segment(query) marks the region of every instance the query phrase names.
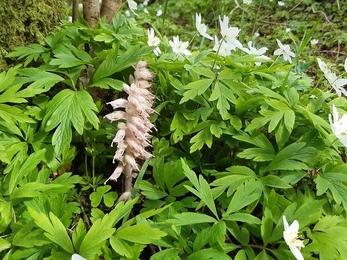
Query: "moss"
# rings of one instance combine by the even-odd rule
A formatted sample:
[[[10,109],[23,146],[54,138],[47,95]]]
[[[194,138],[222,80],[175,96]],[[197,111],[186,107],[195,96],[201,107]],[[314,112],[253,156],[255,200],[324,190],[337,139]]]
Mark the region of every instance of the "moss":
[[[27,45],[33,43],[40,43],[63,19],[67,19],[67,7],[66,0],[9,0],[7,1],[0,1],[0,71],[5,70],[8,65],[6,61],[3,57],[6,53],[11,52],[15,47]]]

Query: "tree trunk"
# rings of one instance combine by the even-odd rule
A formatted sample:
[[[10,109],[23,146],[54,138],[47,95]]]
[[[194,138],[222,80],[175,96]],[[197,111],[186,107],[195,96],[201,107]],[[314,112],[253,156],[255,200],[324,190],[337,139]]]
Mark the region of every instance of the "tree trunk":
[[[106,22],[109,23],[111,22],[115,14],[117,13],[121,6],[122,2],[122,0],[103,0],[101,5],[100,16],[101,17],[106,16]]]
[[[100,17],[100,13],[99,0],[83,0],[83,15],[85,20],[87,21],[91,28],[94,28],[98,21]]]
[[[77,0],[73,0],[72,6],[73,4],[72,11],[72,22],[74,22],[78,21],[78,15],[79,5],[79,1]]]

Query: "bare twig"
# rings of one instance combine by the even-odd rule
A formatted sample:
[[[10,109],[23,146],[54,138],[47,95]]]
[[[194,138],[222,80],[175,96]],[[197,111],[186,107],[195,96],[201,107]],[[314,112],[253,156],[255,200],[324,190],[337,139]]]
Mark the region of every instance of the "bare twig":
[[[338,46],[337,47],[337,55],[336,59],[338,59],[339,55],[341,54],[340,51],[341,47],[340,45],[340,41],[337,33],[335,29],[332,25],[332,23],[327,16],[323,11],[315,11],[313,7],[312,8],[313,13],[319,13],[323,15],[324,16],[326,21],[330,24],[332,29],[334,32],[336,36]]]

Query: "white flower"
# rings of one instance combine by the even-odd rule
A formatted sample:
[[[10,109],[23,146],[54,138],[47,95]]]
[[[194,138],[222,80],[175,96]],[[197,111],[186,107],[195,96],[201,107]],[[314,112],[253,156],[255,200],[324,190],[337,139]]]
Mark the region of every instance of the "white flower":
[[[149,12],[147,8],[144,8],[143,12],[147,14],[149,14]]]
[[[259,49],[254,48],[252,45],[252,41],[249,41],[248,44],[249,49],[245,48],[242,48],[243,51],[249,54],[257,55],[258,56],[254,58],[260,58],[265,60],[269,60],[270,58],[266,56],[263,55],[267,50],[266,46]],[[256,67],[261,65],[261,62],[255,62]]]
[[[311,40],[310,41],[311,45],[317,45],[318,44],[318,40],[317,39],[313,39]]]
[[[286,4],[282,1],[278,1],[278,5],[280,6],[284,6]]]
[[[179,40],[179,36],[174,36],[173,39],[173,41],[170,40],[169,43],[172,48],[173,51],[177,54],[183,55],[182,54],[186,55],[190,55],[192,54],[191,52],[187,50],[187,48],[189,44],[188,42],[183,42]]]
[[[290,28],[286,28],[286,33],[292,32],[291,31],[291,29]]]
[[[254,34],[254,38],[255,36],[256,38],[260,36],[259,32],[255,32]]]
[[[229,45],[223,40],[222,39],[221,43],[220,43],[217,37],[216,35],[215,38],[215,44],[213,48],[214,51],[219,55],[225,57],[231,55],[231,49]]]
[[[149,0],[144,0],[143,3],[144,6],[147,6],[149,2]]]
[[[288,45],[284,45],[277,39],[276,40],[278,44],[279,48],[280,49],[275,50],[274,55],[283,55],[284,60],[289,61],[287,62],[292,63],[292,61],[291,57],[295,57],[295,55],[294,53],[290,51],[290,46]]]
[[[329,115],[329,119],[331,127],[332,130],[335,136],[347,147],[347,114],[344,113],[341,119],[339,119],[338,111],[337,110],[334,104],[333,103],[333,119],[332,121],[332,116],[330,113]]]
[[[162,15],[162,11],[163,10],[159,9],[156,14],[156,16],[160,17]]]
[[[213,40],[212,36],[210,36],[210,35],[206,33],[207,29],[207,26],[205,24],[201,24],[201,14],[197,14],[196,12],[196,28],[200,34],[202,36],[208,39]]]
[[[325,77],[334,89],[339,97],[343,94],[343,95],[347,96],[347,92],[344,88],[343,86],[347,84],[347,79],[341,78],[339,80],[335,73],[331,72],[329,68],[326,63],[321,60],[322,59],[317,58],[318,64],[320,68],[323,72]],[[345,60],[345,69],[347,72],[347,65]]]
[[[126,16],[130,16],[130,11],[128,10],[126,10],[125,13]]]
[[[237,39],[240,29],[237,27],[229,27],[229,19],[228,17],[224,15],[223,20],[219,17],[221,32],[222,37],[226,40],[227,44],[229,45],[231,50],[235,50],[237,48],[242,49],[242,45]]]
[[[222,21],[221,17],[219,17],[220,27],[222,37],[226,37],[228,28],[229,28],[229,19],[228,17],[224,15],[223,19]]]
[[[71,260],[88,260],[82,257],[78,254],[73,254],[71,258]]]
[[[247,5],[250,5],[252,2],[252,0],[243,0],[243,3]]]
[[[289,226],[285,216],[283,216],[283,221],[284,227],[283,236],[286,243],[289,247],[292,253],[297,260],[304,260],[304,259],[300,251],[301,248],[305,247],[302,241],[298,239],[299,222],[296,220]]]
[[[137,15],[134,10],[137,10],[137,3],[133,0],[127,0],[128,5],[130,10],[131,11],[136,15]]]
[[[160,48],[158,46],[160,43],[160,39],[156,36],[155,36],[153,28],[149,29],[148,30],[148,39],[147,44],[150,46],[155,46],[156,48],[154,50],[155,55],[158,56],[161,52]]]

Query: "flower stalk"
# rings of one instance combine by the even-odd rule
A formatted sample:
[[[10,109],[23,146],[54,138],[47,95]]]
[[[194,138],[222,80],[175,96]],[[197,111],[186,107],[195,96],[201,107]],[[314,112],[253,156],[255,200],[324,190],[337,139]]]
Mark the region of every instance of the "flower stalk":
[[[125,176],[125,180],[124,193],[120,196],[119,200],[126,201],[130,199],[132,187],[132,179],[136,177],[140,169],[137,160],[145,160],[153,156],[145,148],[151,145],[151,141],[152,136],[150,133],[154,125],[150,122],[149,117],[155,111],[152,107],[155,98],[151,91],[152,84],[152,80],[156,75],[148,70],[148,65],[146,61],[141,61],[134,65],[134,77],[131,77],[130,86],[124,83],[123,89],[128,95],[127,99],[120,98],[108,103],[115,109],[123,109],[117,110],[105,116],[112,122],[118,121],[118,130],[111,144],[117,144],[117,148],[112,162],[118,161],[118,165],[111,176],[106,181],[112,180],[116,181],[123,172]]]

